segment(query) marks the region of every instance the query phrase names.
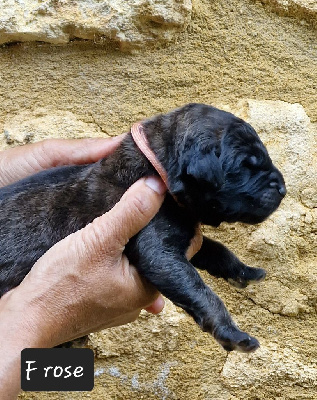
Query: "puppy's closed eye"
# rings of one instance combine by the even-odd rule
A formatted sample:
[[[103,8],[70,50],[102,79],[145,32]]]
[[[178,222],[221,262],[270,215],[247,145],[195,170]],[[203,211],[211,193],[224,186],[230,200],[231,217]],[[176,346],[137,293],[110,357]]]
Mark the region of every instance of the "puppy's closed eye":
[[[251,165],[252,166],[257,166],[258,164],[258,159],[257,157],[253,155],[254,156],[249,157],[247,160],[247,164]]]
[[[268,170],[271,168],[272,164],[266,155],[258,154],[256,155],[252,155],[248,157],[244,160],[243,165],[251,169],[252,170],[257,171],[264,170],[262,171]]]

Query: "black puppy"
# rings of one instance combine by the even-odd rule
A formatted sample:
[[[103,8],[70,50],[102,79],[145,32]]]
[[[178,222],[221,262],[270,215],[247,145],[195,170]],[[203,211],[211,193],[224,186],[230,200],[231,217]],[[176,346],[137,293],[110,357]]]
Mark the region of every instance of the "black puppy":
[[[190,104],[171,112],[145,120],[142,127],[150,148],[167,174],[169,192],[158,214],[141,232],[130,240],[125,251],[131,263],[164,295],[191,315],[204,331],[209,331],[226,350],[254,351],[258,346],[258,341],[238,329],[219,297],[203,282],[193,265],[240,287],[244,287],[251,281],[258,281],[264,278],[265,270],[247,267],[222,245],[207,238],[203,238],[203,246],[190,263],[184,255],[199,223],[217,226],[223,221],[232,222],[238,221],[253,224],[263,221],[277,208],[286,192],[282,175],[273,165],[265,147],[252,127],[247,123],[231,114],[206,105]],[[94,219],[112,208],[127,189],[139,178],[157,173],[129,133],[113,154],[94,164],[79,166],[65,166],[39,173],[0,190],[0,296],[20,283],[41,255],[57,242],[71,233],[84,227]]]

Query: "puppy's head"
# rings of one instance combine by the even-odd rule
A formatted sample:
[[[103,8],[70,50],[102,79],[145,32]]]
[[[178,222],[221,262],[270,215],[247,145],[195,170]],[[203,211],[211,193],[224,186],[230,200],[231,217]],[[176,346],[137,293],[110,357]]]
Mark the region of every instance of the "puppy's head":
[[[282,175],[273,164],[264,145],[253,128],[244,121],[230,113],[219,110],[213,107],[200,104],[190,104],[167,114],[145,121],[145,130],[159,133],[162,141],[160,146],[153,136],[150,138],[156,150],[157,156],[167,170],[171,193],[175,195],[179,202],[190,208],[199,220],[206,224],[217,226],[222,222],[243,222],[253,224],[261,222],[276,210],[286,193],[285,185]]]

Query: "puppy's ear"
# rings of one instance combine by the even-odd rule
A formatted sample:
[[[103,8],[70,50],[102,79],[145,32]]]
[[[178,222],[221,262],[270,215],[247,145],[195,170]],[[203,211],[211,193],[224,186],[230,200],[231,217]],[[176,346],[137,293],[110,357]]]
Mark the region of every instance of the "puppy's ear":
[[[200,187],[196,186],[200,184],[207,185],[212,190],[217,190],[224,184],[224,174],[222,168],[221,163],[214,147],[211,149],[203,149],[195,147],[182,153],[182,155],[179,159],[178,172],[172,181],[170,187],[171,192],[176,195],[182,196],[189,190],[197,191]]]
[[[186,171],[188,176],[193,178],[198,181],[204,181],[212,186],[216,190],[222,186],[224,182],[224,175],[220,161],[215,152],[215,150],[212,150],[206,154],[199,152],[189,159]]]

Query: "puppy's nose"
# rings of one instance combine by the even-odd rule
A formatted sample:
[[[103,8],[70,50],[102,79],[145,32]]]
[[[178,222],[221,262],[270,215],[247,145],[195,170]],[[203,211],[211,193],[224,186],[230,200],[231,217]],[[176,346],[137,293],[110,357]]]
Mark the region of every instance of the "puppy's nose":
[[[280,194],[280,195],[284,197],[285,196],[287,191],[286,192],[286,188],[285,185],[281,185],[283,186],[280,186],[278,190]]]
[[[270,182],[270,187],[275,188],[276,188],[282,197],[284,197],[286,194],[286,188],[284,183],[278,182],[278,180],[274,180]]]

